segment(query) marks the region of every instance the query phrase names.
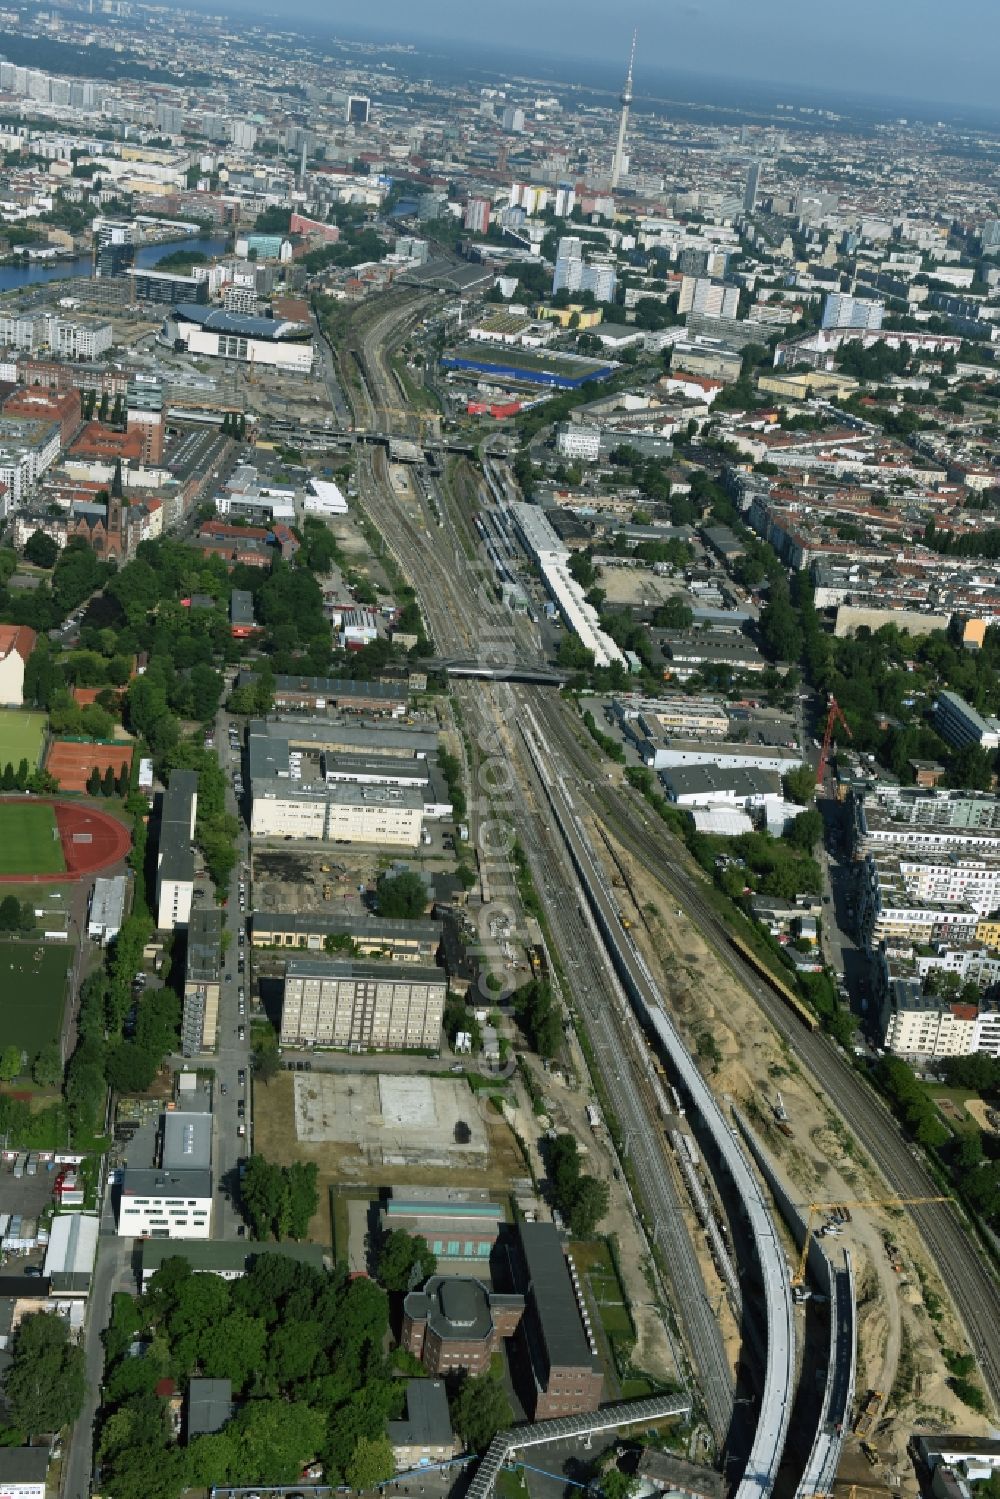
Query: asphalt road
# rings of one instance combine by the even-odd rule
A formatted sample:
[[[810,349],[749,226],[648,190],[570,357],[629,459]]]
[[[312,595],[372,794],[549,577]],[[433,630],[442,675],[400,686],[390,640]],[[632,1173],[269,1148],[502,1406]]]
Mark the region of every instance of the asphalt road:
[[[117,1291],[134,1291],[135,1287],[131,1272],[132,1240],[117,1238],[112,1226],[112,1233],[101,1235],[89,1301],[84,1343],[86,1378],[86,1390],[83,1407],[68,1444],[64,1469],[62,1492],[63,1499],[88,1499],[91,1489],[94,1440],[93,1427],[100,1399],[104,1359],[102,1335],[109,1322],[112,1296]]]
[[[251,1036],[249,999],[251,962],[245,928],[250,905],[248,832],[241,820],[237,862],[230,881],[227,903],[223,910],[224,930],[230,934],[228,950],[224,954],[219,1009],[218,1044],[212,1063],[215,1069],[214,1112],[214,1175],[216,1196],[212,1237],[232,1240],[244,1221],[238,1209],[237,1179],[240,1160],[251,1154],[252,1128],[252,1095],[250,1081]],[[239,817],[240,810],[233,788],[233,774],[241,762],[230,752],[228,732],[230,719],[222,708],[216,720],[216,750],[228,776],[227,811]],[[245,912],[240,913],[240,880],[245,884]],[[240,1015],[238,993],[241,986],[245,992],[244,1014]],[[245,1103],[245,1119],[238,1118],[238,1102]],[[239,955],[245,954],[245,972],[239,973]],[[241,1069],[244,1074],[244,1085],[238,1083]],[[241,931],[244,935],[243,946],[239,941]]]

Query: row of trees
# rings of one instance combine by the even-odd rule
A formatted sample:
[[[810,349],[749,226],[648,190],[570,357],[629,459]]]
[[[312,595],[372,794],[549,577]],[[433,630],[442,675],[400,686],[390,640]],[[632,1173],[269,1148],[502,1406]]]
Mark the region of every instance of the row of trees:
[[[221,433],[238,441],[244,441],[246,437],[247,423],[245,414],[228,411],[224,413],[221,428]]]
[[[546,979],[535,978],[516,990],[513,996],[514,1011],[519,1023],[528,1037],[535,1052],[544,1059],[549,1060],[556,1056],[562,1044],[562,1018],[550,984]]]
[[[574,1237],[585,1239],[593,1236],[599,1223],[607,1213],[609,1205],[609,1190],[606,1184],[597,1178],[582,1171],[578,1144],[574,1136],[565,1134],[548,1143],[546,1162],[555,1205],[569,1226]]]
[[[101,795],[108,797],[114,796],[123,797],[127,795],[129,786],[129,767],[124,765],[116,778],[113,767],[108,766],[102,775],[99,768],[95,766],[88,777],[86,787],[88,794],[95,797]]]

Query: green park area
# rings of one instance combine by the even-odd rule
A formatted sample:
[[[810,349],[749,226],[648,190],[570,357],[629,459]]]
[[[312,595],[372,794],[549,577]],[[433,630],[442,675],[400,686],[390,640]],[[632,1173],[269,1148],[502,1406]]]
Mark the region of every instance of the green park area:
[[[17,1047],[32,1057],[59,1040],[72,950],[66,946],[47,945],[36,941],[0,942],[0,983],[5,999],[0,1010],[0,1051],[9,1046]]]
[[[30,771],[38,766],[46,723],[46,714],[38,712],[28,712],[15,709],[0,709],[0,770],[9,762],[16,770],[22,759],[27,759]]]
[[[58,874],[65,870],[65,862],[57,828],[55,812],[50,804],[27,800],[0,802],[0,875]]]

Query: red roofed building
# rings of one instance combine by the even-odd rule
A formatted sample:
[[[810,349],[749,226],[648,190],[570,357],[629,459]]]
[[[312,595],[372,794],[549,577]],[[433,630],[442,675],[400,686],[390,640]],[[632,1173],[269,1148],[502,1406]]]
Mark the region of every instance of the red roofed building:
[[[37,639],[35,631],[25,625],[0,625],[0,705],[19,707],[23,705],[23,687],[26,663],[34,648]]]
[[[142,435],[138,431],[121,432],[98,421],[93,421],[86,424],[70,448],[70,456],[74,458],[110,461],[119,460],[123,462],[142,462],[144,445]]]
[[[65,450],[72,441],[81,424],[81,403],[79,390],[59,390],[54,388],[29,387],[18,389],[3,402],[3,412],[5,416],[56,422],[60,428],[60,446]]]

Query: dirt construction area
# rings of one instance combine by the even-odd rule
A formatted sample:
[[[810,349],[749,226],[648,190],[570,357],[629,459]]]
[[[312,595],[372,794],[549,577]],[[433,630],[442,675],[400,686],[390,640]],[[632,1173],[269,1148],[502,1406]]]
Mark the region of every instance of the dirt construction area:
[[[414,1186],[440,1185],[446,1171],[448,1185],[485,1188],[509,1194],[514,1183],[528,1176],[524,1157],[508,1125],[484,1096],[475,1094],[463,1080],[434,1078],[461,1090],[453,1096],[465,1123],[485,1136],[486,1150],[483,1159],[462,1159],[452,1152],[445,1167],[420,1161],[374,1160],[371,1139],[359,1144],[358,1139],[300,1139],[296,1127],[296,1088],[301,1082],[314,1089],[321,1080],[320,1074],[281,1073],[267,1084],[254,1087],[254,1150],[284,1166],[297,1160],[314,1161],[318,1166],[319,1209],[310,1227],[310,1239],[328,1245],[333,1241],[328,1202],[330,1187],[365,1185],[375,1189],[396,1184]],[[379,1080],[375,1074],[337,1074],[338,1079],[360,1087]],[[387,1142],[398,1137],[399,1127],[393,1123],[386,1133]],[[393,1081],[411,1083],[421,1076],[416,1072]],[[318,1098],[303,1100],[311,1112],[318,1109]],[[368,1102],[377,1101],[377,1092]]]
[[[294,1114],[297,1139],[304,1144],[333,1143],[363,1152],[371,1164],[451,1167],[458,1164],[484,1166],[488,1158],[488,1140],[476,1097],[463,1080],[418,1075],[297,1073],[294,1078]]]
[[[804,1205],[886,1198],[887,1185],[866,1159],[861,1147],[758,1010],[753,1000],[657,883],[616,843],[613,859],[595,831],[594,838],[636,940],[693,1052],[713,1052],[703,1038],[713,1038],[719,1060],[701,1063],[716,1093],[733,1099]],[[903,1210],[877,1205],[855,1209],[836,1243],[850,1250],[856,1271],[859,1333],[857,1385],[860,1395],[869,1387],[886,1393],[884,1416],[873,1441],[884,1463],[883,1477],[895,1486],[914,1482],[905,1447],[914,1429],[958,1427],[968,1432],[986,1432],[989,1423],[962,1403],[948,1386],[944,1350],[965,1351],[965,1340],[946,1291],[925,1254],[911,1219]],[[780,1091],[792,1135],[779,1131],[774,1111],[775,1092]],[[788,1259],[794,1264],[797,1255],[788,1237]],[[707,1256],[702,1268],[711,1285]]]

